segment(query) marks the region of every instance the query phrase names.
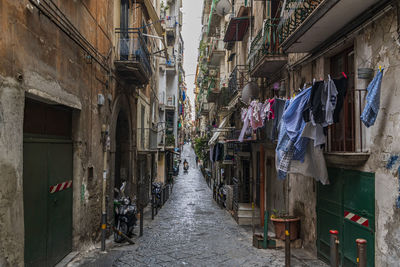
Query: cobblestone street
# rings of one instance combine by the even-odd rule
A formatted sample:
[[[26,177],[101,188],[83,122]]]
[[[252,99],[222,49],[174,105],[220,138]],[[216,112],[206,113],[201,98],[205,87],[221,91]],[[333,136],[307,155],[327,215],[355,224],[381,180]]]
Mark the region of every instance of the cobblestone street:
[[[184,174],[182,169],[175,183],[172,195],[153,221],[144,227],[144,236],[138,239],[136,245],[117,248],[106,255],[95,257],[91,261],[81,262],[80,266],[210,266],[284,266],[284,250],[259,250],[252,246],[250,233],[244,228],[238,226],[232,217],[227,211],[220,208],[213,200],[211,191],[208,187],[199,169],[195,168],[194,153],[190,146],[186,145],[183,153],[182,160],[186,158],[189,162],[190,168],[188,173]],[[327,266],[317,260],[302,259],[292,256],[292,266]]]

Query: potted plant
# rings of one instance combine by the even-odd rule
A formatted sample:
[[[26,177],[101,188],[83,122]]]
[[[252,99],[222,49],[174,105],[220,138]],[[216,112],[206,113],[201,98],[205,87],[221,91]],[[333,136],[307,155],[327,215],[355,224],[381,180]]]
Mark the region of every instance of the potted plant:
[[[285,211],[279,211],[274,209],[270,218],[274,225],[276,238],[281,240],[285,240],[285,223],[289,221],[289,226],[290,240],[295,240],[299,238],[300,226],[300,217],[296,216],[292,216],[288,215]]]

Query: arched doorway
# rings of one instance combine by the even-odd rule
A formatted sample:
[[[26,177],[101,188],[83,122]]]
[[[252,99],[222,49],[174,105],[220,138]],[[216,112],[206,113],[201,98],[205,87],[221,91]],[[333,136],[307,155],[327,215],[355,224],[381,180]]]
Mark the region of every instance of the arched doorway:
[[[114,162],[115,172],[114,183],[114,187],[119,189],[124,181],[127,181],[127,186],[126,193],[130,194],[129,193],[130,188],[129,177],[131,177],[130,168],[130,147],[129,122],[128,117],[125,111],[121,109],[118,114],[116,127],[115,138],[115,155]]]

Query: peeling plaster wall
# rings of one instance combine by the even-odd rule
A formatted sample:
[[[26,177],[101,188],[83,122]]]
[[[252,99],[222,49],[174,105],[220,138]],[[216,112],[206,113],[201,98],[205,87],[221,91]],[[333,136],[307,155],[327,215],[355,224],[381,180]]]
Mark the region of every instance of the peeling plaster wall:
[[[316,192],[314,179],[310,177],[305,177],[299,174],[290,174],[288,180],[289,186],[288,193],[289,213],[301,218],[301,226],[300,237],[303,242],[303,246],[308,249],[316,251],[316,205]]]

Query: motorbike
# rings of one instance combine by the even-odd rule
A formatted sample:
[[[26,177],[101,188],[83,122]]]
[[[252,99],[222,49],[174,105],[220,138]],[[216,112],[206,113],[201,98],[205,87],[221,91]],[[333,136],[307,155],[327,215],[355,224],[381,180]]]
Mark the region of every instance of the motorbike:
[[[226,204],[227,192],[225,187],[223,183],[221,183],[218,189],[218,202],[222,207],[226,208]]]
[[[188,173],[189,166],[188,162],[184,162],[184,167],[183,165],[184,171],[184,173]]]
[[[162,190],[162,185],[161,183],[153,182],[152,185],[152,193],[154,197],[154,207],[157,208],[161,208],[162,204],[161,194]]]
[[[118,190],[116,187],[114,190],[118,195],[116,199],[114,199],[114,219],[115,227],[117,231],[114,231],[114,242],[121,243],[124,239],[124,237],[118,234],[118,230],[124,234],[129,237],[133,237],[133,231],[137,221],[137,208],[135,204],[131,201],[130,197],[126,196],[124,192],[126,187],[126,182],[123,182],[121,188]]]
[[[178,176],[179,174],[179,166],[177,165],[173,167],[173,174],[174,176]]]

